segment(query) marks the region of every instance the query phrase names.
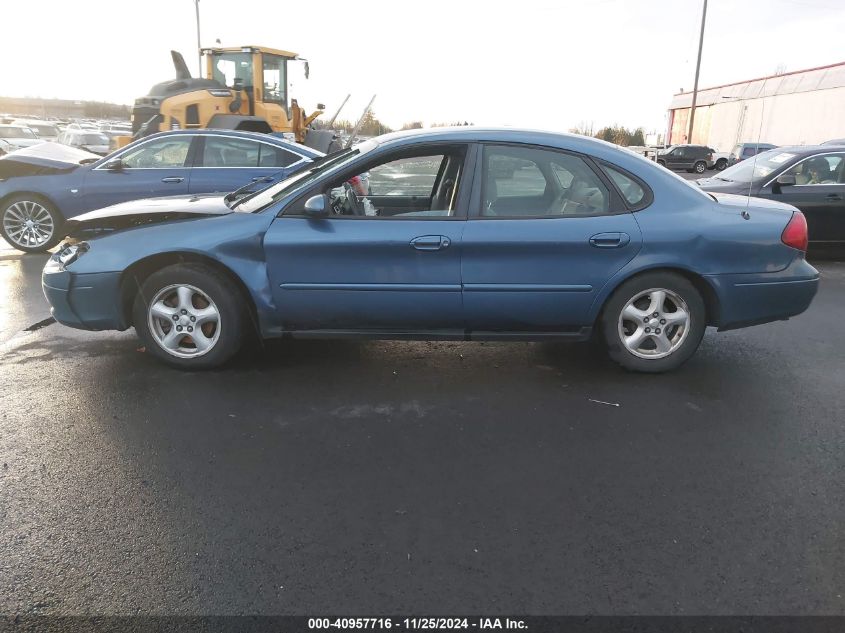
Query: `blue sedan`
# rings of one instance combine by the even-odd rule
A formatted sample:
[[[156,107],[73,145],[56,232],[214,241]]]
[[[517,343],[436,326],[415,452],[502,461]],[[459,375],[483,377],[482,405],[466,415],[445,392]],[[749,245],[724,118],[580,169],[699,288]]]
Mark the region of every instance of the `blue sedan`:
[[[87,211],[134,199],[195,193],[230,192],[253,181],[274,182],[285,178],[321,156],[320,152],[268,135],[238,131],[204,129],[165,132],[145,137],[104,158],[58,144],[43,144],[15,152],[0,158],[0,233],[10,245],[25,252],[41,252],[55,246],[64,235],[61,228],[64,221]]]
[[[786,319],[807,310],[817,290],[818,272],[804,259],[808,233],[803,215],[792,206],[772,201],[706,193],[650,161],[606,143],[585,137],[539,132],[471,127],[391,134],[326,157],[288,179],[246,196],[199,196],[131,202],[79,216],[66,225],[71,238],[48,262],[43,273],[43,289],[58,322],[92,331],[134,327],[150,353],[173,366],[189,369],[220,366],[235,355],[249,336],[469,340],[583,340],[594,334],[603,339],[612,358],[631,371],[660,372],[676,368],[695,352],[708,325],[724,330]]]

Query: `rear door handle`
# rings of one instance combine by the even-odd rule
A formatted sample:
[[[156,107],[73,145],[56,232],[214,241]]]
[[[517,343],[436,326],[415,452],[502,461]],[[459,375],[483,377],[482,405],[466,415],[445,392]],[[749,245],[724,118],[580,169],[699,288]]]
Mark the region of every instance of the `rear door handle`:
[[[832,193],[825,196],[825,199],[831,201],[840,201],[843,199],[841,195],[836,193]]]
[[[418,236],[410,241],[410,245],[416,250],[429,251],[437,251],[450,247],[451,241],[447,236],[434,235]]]
[[[163,184],[164,183],[180,183],[184,181],[184,177],[166,177],[162,179]]]
[[[596,234],[589,238],[590,245],[599,248],[619,248],[627,245],[630,241],[630,237],[627,233],[619,232],[609,232]]]

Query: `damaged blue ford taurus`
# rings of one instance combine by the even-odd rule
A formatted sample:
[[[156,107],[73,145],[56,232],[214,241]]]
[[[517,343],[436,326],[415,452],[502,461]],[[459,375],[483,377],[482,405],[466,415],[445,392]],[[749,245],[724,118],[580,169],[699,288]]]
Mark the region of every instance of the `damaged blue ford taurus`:
[[[149,351],[166,363],[185,369],[217,367],[234,357],[248,336],[465,340],[577,340],[600,335],[613,359],[631,371],[660,372],[677,368],[697,350],[707,325],[723,330],[786,319],[806,311],[818,288],[818,273],[805,259],[807,228],[802,212],[786,204],[731,195],[710,195],[651,162],[618,147],[586,137],[533,131],[466,127],[385,135],[316,161],[308,169],[260,191],[174,197],[124,203],[73,218],[65,225],[68,238],[43,269],[43,288],[57,322],[88,330],[135,329]]]

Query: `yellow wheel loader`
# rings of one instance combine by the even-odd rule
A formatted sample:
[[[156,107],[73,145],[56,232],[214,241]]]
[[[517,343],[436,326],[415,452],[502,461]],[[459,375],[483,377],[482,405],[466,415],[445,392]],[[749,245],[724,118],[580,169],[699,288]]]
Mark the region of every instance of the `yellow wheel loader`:
[[[182,55],[176,51],[171,51],[177,78],[154,85],[146,96],[136,99],[132,112],[132,137],[121,137],[118,142],[119,146],[152,133],[174,129],[212,128],[281,133],[298,142],[327,152],[333,135],[328,131],[311,130],[308,125],[324,111],[324,105],[318,104],[316,111],[308,115],[288,93],[288,62],[299,61],[305,64],[305,76],[308,77],[308,62],[292,52],[256,46],[245,46],[233,48],[208,48],[201,51],[205,58],[206,78],[192,78]]]

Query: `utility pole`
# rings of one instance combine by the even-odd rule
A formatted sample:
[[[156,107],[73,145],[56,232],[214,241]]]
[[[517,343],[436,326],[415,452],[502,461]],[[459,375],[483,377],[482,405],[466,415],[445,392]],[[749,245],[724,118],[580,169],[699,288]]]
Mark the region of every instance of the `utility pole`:
[[[200,38],[200,21],[199,4],[199,0],[194,0],[195,5],[196,19],[197,42],[198,52],[198,73],[197,77],[201,79],[203,75],[202,68],[202,56]]]
[[[696,103],[701,59],[706,18],[707,6],[707,0],[703,0],[703,9],[701,23],[700,36],[697,61],[695,75],[692,102],[690,110],[688,135],[687,136],[687,142],[692,143],[693,128]]]

